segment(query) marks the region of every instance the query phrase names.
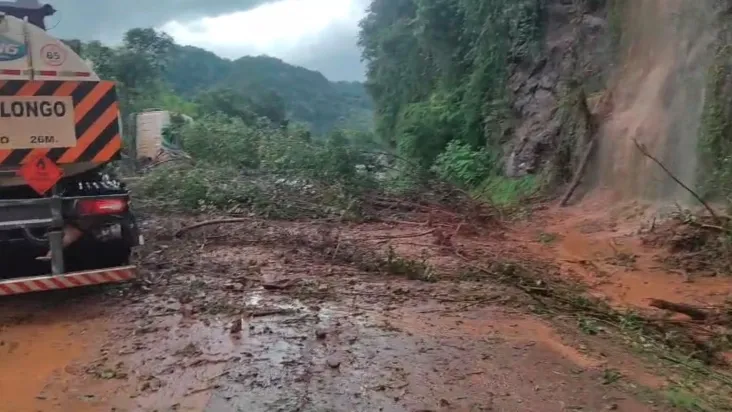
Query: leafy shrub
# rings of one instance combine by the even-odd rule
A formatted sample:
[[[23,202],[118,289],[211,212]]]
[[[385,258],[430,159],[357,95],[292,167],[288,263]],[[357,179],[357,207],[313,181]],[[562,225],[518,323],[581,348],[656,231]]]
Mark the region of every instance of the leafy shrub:
[[[284,218],[303,216],[325,216],[342,213],[354,203],[354,196],[375,187],[376,157],[368,155],[351,144],[347,133],[335,132],[325,141],[312,141],[297,128],[291,132],[286,129],[271,127],[267,124],[247,125],[237,118],[217,114],[203,117],[194,123],[184,125],[176,132],[181,135],[183,148],[194,160],[189,164],[174,163],[156,167],[142,180],[139,189],[144,196],[169,209],[203,211],[214,209],[241,209],[251,213]]]
[[[486,200],[498,206],[512,206],[533,195],[541,188],[540,179],[536,176],[530,175],[519,178],[511,178],[500,176],[492,176],[487,178],[474,190],[474,194],[477,198]]]
[[[258,152],[260,141],[279,132],[272,130],[248,126],[240,119],[229,117],[222,114],[212,114],[196,120],[193,124],[184,127],[182,131],[182,143],[185,151],[196,159],[214,164],[229,165],[242,168],[254,168],[258,167],[260,160]]]
[[[200,163],[195,166],[183,165],[161,166],[156,168],[143,179],[139,189],[141,194],[148,199],[155,199],[167,208],[178,210],[204,210],[210,208],[225,209],[238,204],[250,204],[250,198],[257,198],[256,187],[245,183],[240,177],[240,173],[236,168],[205,163]]]
[[[464,188],[471,188],[479,183],[493,172],[493,168],[497,161],[494,156],[485,149],[475,150],[468,145],[454,139],[438,157],[433,168],[439,177],[448,182]]]

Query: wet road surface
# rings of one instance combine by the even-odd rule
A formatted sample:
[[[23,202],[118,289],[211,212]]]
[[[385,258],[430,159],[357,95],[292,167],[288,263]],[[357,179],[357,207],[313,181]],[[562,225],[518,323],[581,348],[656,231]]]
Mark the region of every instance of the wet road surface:
[[[197,240],[172,248],[161,238],[145,258],[146,279],[138,284],[59,293],[20,296],[0,301],[0,410],[9,412],[62,411],[313,411],[600,411],[611,410],[634,411],[664,410],[633,396],[609,374],[608,359],[599,356],[525,311],[523,302],[516,302],[509,291],[499,286],[476,282],[441,281],[432,283],[359,273],[352,267],[297,249],[254,244],[244,241],[215,243]]]
[[[603,369],[562,343],[538,340],[549,327],[498,308],[484,308],[458,314],[439,314],[436,302],[393,310],[372,306],[307,308],[283,298],[279,303],[268,302],[267,310],[275,314],[244,319],[238,332],[237,319],[196,319],[177,314],[141,313],[150,303],[144,302],[118,309],[107,307],[95,314],[88,311],[90,304],[103,304],[99,297],[87,297],[72,303],[65,303],[51,315],[39,313],[3,329],[0,353],[3,369],[0,386],[7,411],[165,411],[169,410],[214,411],[513,411],[617,410],[638,411],[651,409],[603,382]],[[119,298],[112,303],[125,307],[125,301]],[[243,298],[251,303],[259,294]]]

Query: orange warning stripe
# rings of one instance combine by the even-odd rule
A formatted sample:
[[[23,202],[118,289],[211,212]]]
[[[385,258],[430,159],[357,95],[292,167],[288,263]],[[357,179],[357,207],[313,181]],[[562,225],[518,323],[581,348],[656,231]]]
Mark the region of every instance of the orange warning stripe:
[[[0,166],[19,166],[38,156],[46,156],[55,163],[91,162],[102,163],[109,161],[118,156],[122,145],[119,124],[119,107],[113,81],[49,81],[3,80],[0,84],[0,96],[71,96],[74,104],[74,115],[77,144],[70,148],[51,148],[0,150]]]
[[[79,104],[75,106],[75,120],[77,123],[100,101],[102,97],[114,87],[114,83],[108,82],[106,83],[102,83],[94,88]]]
[[[101,163],[111,158],[122,149],[122,141],[121,137],[118,133],[95,157],[93,161],[95,163]]]
[[[69,163],[76,159],[80,156],[111,123],[117,121],[119,112],[117,103],[116,102],[112,104],[82,136],[77,136],[77,145],[74,147],[69,149],[59,158],[58,163]]]
[[[25,97],[30,96],[34,96],[37,91],[39,90],[42,85],[42,83],[38,82],[30,82],[25,85],[18,91],[16,95]]]
[[[29,293],[73,288],[112,283],[120,283],[134,280],[137,276],[135,266],[124,266],[98,270],[79,272],[53,276],[44,276],[21,278],[17,278],[6,280],[0,280],[0,297],[14,295]]]

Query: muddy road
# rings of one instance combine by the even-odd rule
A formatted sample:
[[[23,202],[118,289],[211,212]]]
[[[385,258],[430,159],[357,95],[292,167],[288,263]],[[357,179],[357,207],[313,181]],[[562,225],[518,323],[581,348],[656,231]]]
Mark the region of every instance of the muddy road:
[[[435,246],[435,233],[417,237],[425,228],[391,224],[334,227],[313,223],[273,224],[259,221],[198,229],[178,239],[172,235],[191,220],[150,218],[145,223],[149,243],[140,253],[143,279],[136,284],[13,297],[0,302],[0,410],[9,412],[62,411],[479,411],[635,411],[672,410],[651,393],[664,385],[659,373],[601,335],[580,333],[575,319],[541,315],[530,297],[500,282],[473,278],[452,255]],[[462,253],[477,258],[504,253],[534,253],[523,233],[517,230],[515,238],[501,236],[462,241]]]

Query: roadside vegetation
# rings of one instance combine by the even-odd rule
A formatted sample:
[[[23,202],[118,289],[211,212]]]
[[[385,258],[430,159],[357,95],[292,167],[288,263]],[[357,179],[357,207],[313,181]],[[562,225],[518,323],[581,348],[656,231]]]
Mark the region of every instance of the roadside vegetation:
[[[437,238],[436,243],[460,258],[460,251],[452,242],[463,230],[500,229],[508,217],[530,213],[534,201],[556,195],[556,189],[569,183],[578,166],[577,143],[595,132],[582,85],[571,82],[559,111],[566,117],[552,161],[544,171],[511,178],[504,176],[505,146],[516,125],[507,88],[508,77],[517,65],[540,58],[546,0],[374,0],[361,26],[360,42],[368,67],[367,84],[331,83],[314,73],[267,58],[245,58],[231,63],[202,50],[177,45],[167,36],[149,29],[132,29],[118,49],[92,43],[69,42],[85,57],[91,59],[102,77],[117,81],[125,120],[144,109],[157,108],[192,117],[193,123],[175,117],[165,136],[180,149],[142,166],[135,160],[133,122],[126,122],[125,158],[117,168],[130,175],[137,207],[155,212],[199,214],[215,219],[315,219],[319,222],[379,222],[419,224]],[[678,375],[666,391],[667,401],[682,411],[729,411],[732,377],[721,371],[722,355],[732,347],[732,316],[720,309],[708,313],[707,324],[681,324],[611,307],[606,302],[588,298],[579,286],[555,280],[553,268],[503,257],[480,264],[463,259],[461,280],[495,280],[519,290],[534,302],[531,310],[542,315],[569,316],[584,334],[613,336]],[[708,160],[701,192],[705,198],[732,204],[730,122],[732,111],[729,100],[728,33],[720,33],[719,60],[712,71],[700,150]],[[400,257],[393,249],[377,251],[328,235],[317,241],[300,239],[330,258],[348,261],[365,272],[396,275],[427,281],[440,280],[442,271],[424,259]],[[732,262],[730,220],[720,215],[713,222],[683,213],[676,216],[701,240],[685,251],[696,254],[708,244],[705,257]],[[585,0],[581,7],[620,7],[621,0]],[[539,241],[552,244],[558,236],[546,233]],[[621,377],[608,370],[607,381],[614,384]],[[193,66],[210,75],[193,78]],[[276,69],[285,74],[278,77],[268,75]]]

